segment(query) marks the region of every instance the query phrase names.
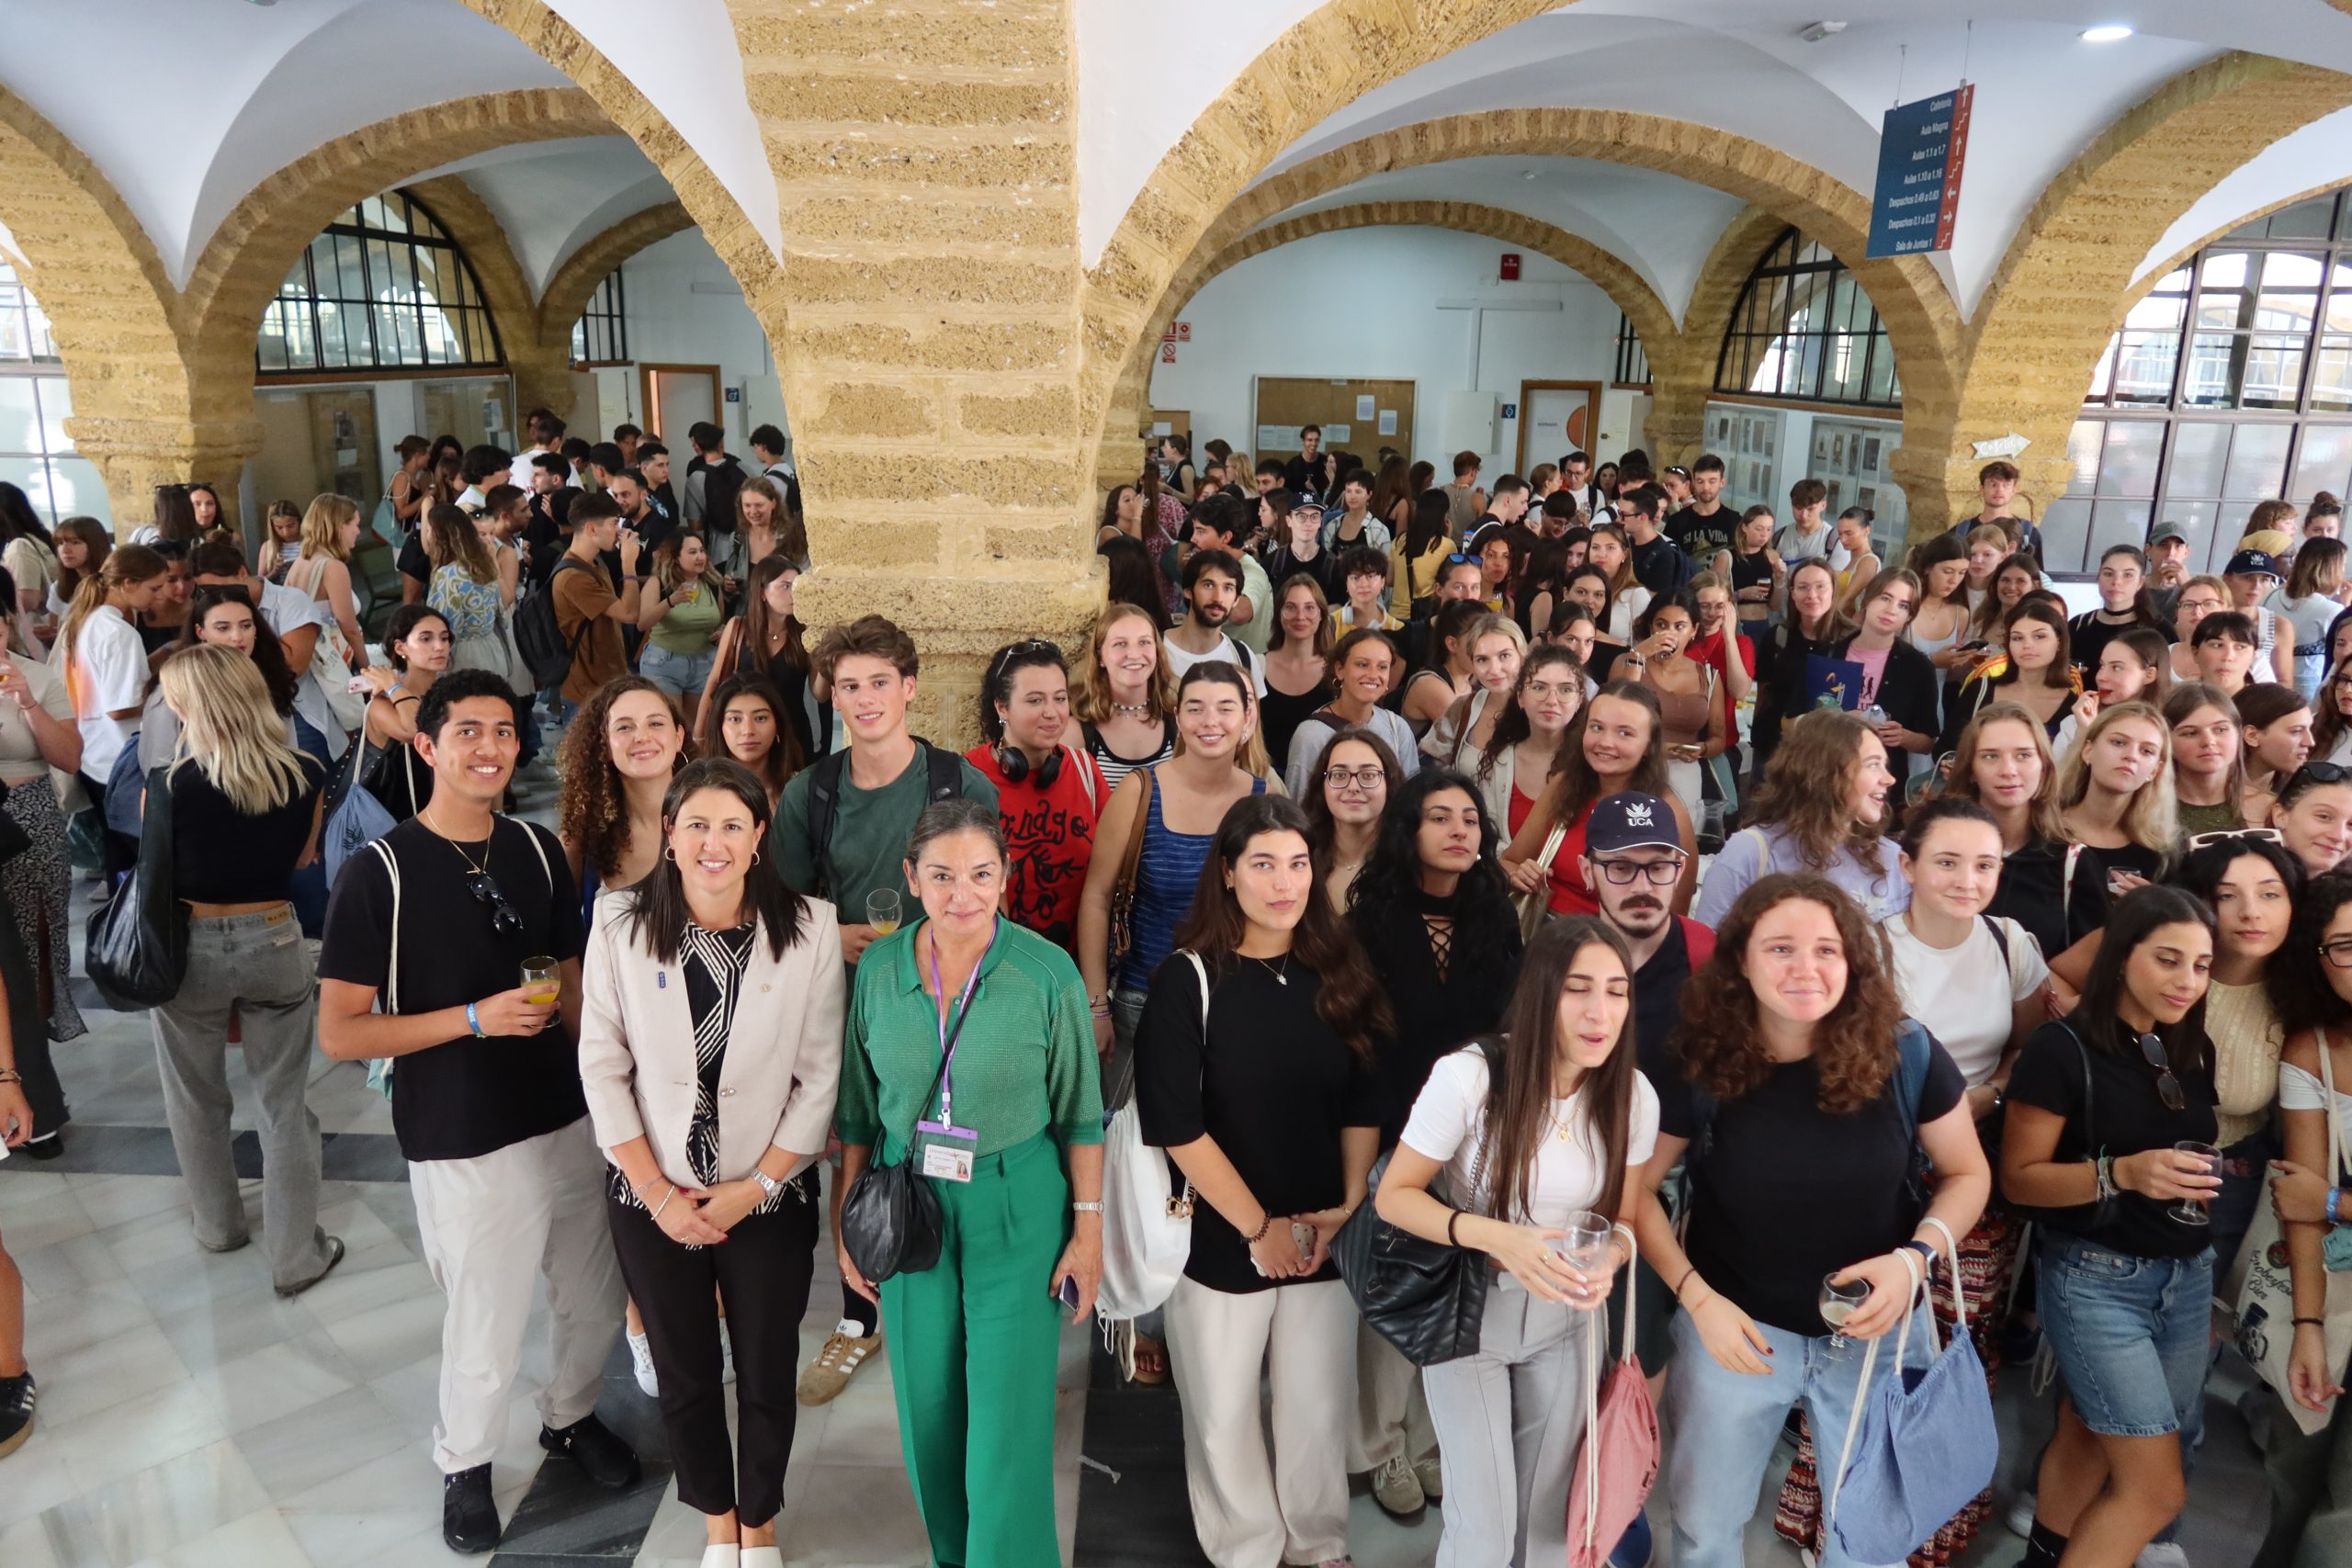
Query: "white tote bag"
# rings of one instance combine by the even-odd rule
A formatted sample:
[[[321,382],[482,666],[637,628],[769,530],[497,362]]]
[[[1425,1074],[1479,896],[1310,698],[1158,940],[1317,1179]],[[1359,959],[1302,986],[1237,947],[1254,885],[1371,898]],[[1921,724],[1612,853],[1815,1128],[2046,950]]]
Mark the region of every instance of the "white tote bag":
[[[1131,1320],[1164,1305],[1182,1275],[1190,1255],[1194,1193],[1188,1180],[1179,1188],[1171,1181],[1165,1151],[1143,1142],[1135,1096],[1113,1115],[1105,1133],[1102,1272],[1096,1314],[1107,1331],[1117,1322]],[[1201,988],[1203,1026],[1205,1035],[1209,993],[1205,969],[1196,953],[1182,952],[1194,969]]]
[[[2293,1340],[2293,1293],[2287,1244],[2274,1208],[2267,1198],[2258,1207],[2233,1271],[2244,1277],[2235,1292],[2237,1346],[2306,1436],[2317,1434],[2332,1418],[2335,1402],[2319,1413],[2306,1408],[2292,1396],[2289,1374]],[[2326,1274],[2323,1332],[2328,1368],[2339,1381],[2352,1359],[2352,1272],[2331,1271]],[[2352,1171],[2352,1149],[2347,1149],[2343,1116],[2335,1105],[2335,1090],[2327,1039],[2322,1031],[2318,1047],[2326,1095],[2332,1164],[2337,1173]]]

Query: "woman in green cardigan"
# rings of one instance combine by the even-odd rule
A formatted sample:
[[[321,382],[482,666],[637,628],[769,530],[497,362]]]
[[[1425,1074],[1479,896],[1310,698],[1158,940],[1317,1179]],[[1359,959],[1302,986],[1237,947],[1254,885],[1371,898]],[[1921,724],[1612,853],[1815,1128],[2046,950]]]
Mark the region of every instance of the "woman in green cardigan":
[[[954,799],[927,807],[911,835],[905,868],[925,918],[872,944],[859,965],[847,1028],[838,1118],[845,1190],[872,1159],[914,1158],[941,1203],[944,1247],[933,1268],[872,1284],[842,1250],[840,1267],[848,1287],[880,1303],[888,1324],[902,1444],[936,1562],[964,1568],[1026,1568],[1057,1560],[1052,1471],[1059,1301],[1078,1322],[1091,1314],[1102,1270],[1102,1120],[1097,1063],[1085,987],[1070,956],[1048,941],[999,917],[1008,856],[994,807]]]

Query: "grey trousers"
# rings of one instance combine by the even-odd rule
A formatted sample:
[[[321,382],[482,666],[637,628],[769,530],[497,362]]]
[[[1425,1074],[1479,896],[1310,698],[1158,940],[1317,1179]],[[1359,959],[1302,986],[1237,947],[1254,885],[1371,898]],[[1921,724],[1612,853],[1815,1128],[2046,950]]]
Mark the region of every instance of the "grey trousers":
[[[1488,1291],[1478,1352],[1421,1370],[1429,1411],[1443,1457],[1444,1526],[1435,1560],[1437,1568],[1531,1568],[1566,1561],[1566,1519],[1574,1462],[1585,1426],[1584,1378],[1597,1341],[1592,1315],[1539,1300],[1498,1280]]]
[[[256,914],[190,919],[186,976],[178,995],[150,1013],[169,1129],[194,1213],[194,1231],[200,1244],[218,1252],[244,1244],[248,1230],[232,1153],[232,1095],[227,1079],[227,1036],[232,1007],[239,1018],[246,1071],[257,1096],[257,1123],[262,1151],[264,1240],[276,1285],[289,1289],[309,1283],[328,1267],[326,1239],[315,1222],[322,1156],[319,1124],[306,1103],[306,1085],[316,1018],[313,979],[291,904]]]
[[[2319,1432],[2307,1437],[2284,1412],[2274,1421],[2270,1450],[2264,1462],[2272,1497],[2268,1531],[2253,1562],[2253,1568],[2324,1568],[2352,1561],[2352,1399],[2339,1397],[2334,1416]]]

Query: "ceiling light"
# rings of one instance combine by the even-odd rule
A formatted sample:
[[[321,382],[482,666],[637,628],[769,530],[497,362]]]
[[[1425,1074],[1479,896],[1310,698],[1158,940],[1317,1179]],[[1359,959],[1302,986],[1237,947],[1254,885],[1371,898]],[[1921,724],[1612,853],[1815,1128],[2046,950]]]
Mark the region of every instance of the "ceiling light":
[[[1799,34],[1801,40],[1810,43],[1821,41],[1829,37],[1846,30],[1849,24],[1841,20],[1819,20],[1808,24],[1800,29]]]
[[[2085,29],[2080,35],[2081,40],[2093,43],[2104,43],[2119,41],[2133,35],[2134,30],[2131,26],[2122,24],[2104,24]]]

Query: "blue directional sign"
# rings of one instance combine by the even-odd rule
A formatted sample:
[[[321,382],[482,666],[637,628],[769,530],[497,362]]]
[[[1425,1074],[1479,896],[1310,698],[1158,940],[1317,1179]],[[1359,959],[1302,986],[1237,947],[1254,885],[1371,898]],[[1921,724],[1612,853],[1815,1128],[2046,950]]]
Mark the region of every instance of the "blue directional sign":
[[[1884,118],[1867,255],[1877,258],[1947,251],[1951,245],[1973,107],[1973,84],[1888,110]]]

